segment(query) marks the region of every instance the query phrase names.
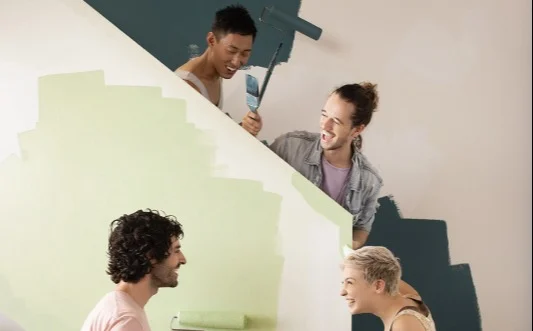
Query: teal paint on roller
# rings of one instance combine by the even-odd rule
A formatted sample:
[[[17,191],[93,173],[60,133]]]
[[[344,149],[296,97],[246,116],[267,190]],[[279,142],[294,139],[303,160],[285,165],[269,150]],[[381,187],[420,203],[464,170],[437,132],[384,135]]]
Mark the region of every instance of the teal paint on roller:
[[[287,14],[277,9],[273,6],[269,7],[264,7],[261,16],[259,20],[281,30],[287,30],[291,29],[299,32],[307,36],[312,39],[317,40],[319,39],[322,33],[322,29],[311,23],[297,16],[295,17]],[[283,29],[272,22],[269,22],[270,17],[286,26],[286,29]]]
[[[191,327],[224,330],[243,330],[246,328],[247,320],[245,315],[241,313],[229,312],[217,312],[209,311],[205,312],[195,311],[182,311],[178,313],[177,318],[180,325]]]

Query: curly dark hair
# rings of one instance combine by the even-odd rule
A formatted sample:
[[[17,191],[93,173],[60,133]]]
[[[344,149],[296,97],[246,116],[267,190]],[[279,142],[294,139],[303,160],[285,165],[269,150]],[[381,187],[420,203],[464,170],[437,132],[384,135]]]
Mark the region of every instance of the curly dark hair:
[[[147,274],[150,273],[152,266],[150,260],[154,259],[159,263],[169,256],[169,251],[172,241],[172,236],[181,239],[184,235],[181,224],[171,215],[165,216],[161,215],[159,211],[148,209],[145,211],[139,210],[129,215],[125,215],[111,222],[110,227],[111,231],[108,244],[108,255],[109,259],[108,266],[106,273],[111,276],[111,280],[116,284],[121,281],[136,283]]]
[[[239,4],[228,6],[217,11],[211,28],[213,33],[219,37],[231,33],[239,34],[245,36],[252,35],[252,39],[255,41],[257,30],[254,21],[245,7]]]

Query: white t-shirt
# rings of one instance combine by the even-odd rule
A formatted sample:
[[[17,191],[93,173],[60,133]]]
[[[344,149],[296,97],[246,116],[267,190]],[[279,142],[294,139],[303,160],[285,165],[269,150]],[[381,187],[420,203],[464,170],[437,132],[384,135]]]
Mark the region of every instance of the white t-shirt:
[[[182,79],[185,80],[189,81],[196,85],[200,92],[206,99],[210,100],[210,97],[207,89],[201,80],[195,75],[191,72],[179,69],[175,71],[175,74]],[[220,97],[219,102],[216,106],[220,109],[222,110],[223,108],[223,82],[221,77],[220,80]]]
[[[151,331],[144,309],[135,302],[132,297],[122,291],[115,290],[105,295],[97,304],[90,313],[82,326],[81,331]]]

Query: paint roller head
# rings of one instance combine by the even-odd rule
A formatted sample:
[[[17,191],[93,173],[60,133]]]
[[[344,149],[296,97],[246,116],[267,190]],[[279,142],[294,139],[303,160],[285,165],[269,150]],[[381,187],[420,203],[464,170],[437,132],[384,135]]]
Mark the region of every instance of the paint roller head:
[[[281,30],[292,29],[301,33],[307,36],[312,39],[317,40],[321,37],[322,29],[311,23],[297,16],[293,16],[283,12],[273,6],[269,7],[264,7],[259,20],[274,26],[280,29],[282,28],[278,25],[268,21],[275,20],[283,24],[286,28]]]
[[[242,330],[246,329],[247,319],[243,313],[233,312],[198,311],[180,311],[177,316],[179,324],[184,326],[201,328],[222,330],[226,329],[231,330]]]

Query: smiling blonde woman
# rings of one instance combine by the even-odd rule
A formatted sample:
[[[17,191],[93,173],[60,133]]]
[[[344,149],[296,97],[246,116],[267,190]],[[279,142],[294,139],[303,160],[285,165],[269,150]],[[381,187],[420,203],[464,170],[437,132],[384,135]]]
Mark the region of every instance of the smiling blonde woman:
[[[343,283],[341,294],[346,300],[351,314],[357,314],[370,313],[380,318],[383,322],[385,331],[437,331],[430,311],[414,288],[401,280],[402,270],[399,262],[390,250],[381,246],[366,246],[356,250],[353,250],[347,254],[341,267],[343,274]]]

